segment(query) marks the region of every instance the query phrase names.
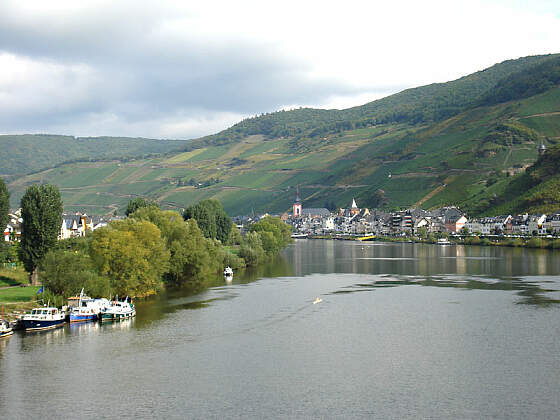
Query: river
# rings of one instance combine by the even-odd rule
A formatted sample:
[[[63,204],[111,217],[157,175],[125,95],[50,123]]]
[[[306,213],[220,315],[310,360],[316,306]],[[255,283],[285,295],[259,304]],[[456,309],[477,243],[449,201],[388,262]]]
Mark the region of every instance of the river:
[[[302,419],[306,418],[449,419],[559,419],[560,415],[560,253],[519,248],[444,246],[423,244],[298,240],[273,262],[254,271],[236,273],[232,285],[217,277],[212,287],[195,295],[179,289],[136,303],[137,319],[121,323],[68,325],[53,331],[17,334],[0,340],[0,418],[197,418]]]

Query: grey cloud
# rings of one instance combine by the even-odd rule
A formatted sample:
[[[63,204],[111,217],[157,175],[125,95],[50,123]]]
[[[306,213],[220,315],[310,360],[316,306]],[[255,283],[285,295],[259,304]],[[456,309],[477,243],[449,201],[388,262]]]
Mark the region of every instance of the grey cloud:
[[[332,80],[309,80],[306,75],[308,70],[306,63],[277,54],[273,46],[247,41],[225,40],[220,43],[185,37],[180,39],[162,36],[158,29],[162,21],[169,16],[170,10],[163,9],[141,10],[132,6],[128,9],[122,5],[107,13],[91,10],[46,21],[44,16],[26,15],[5,6],[0,11],[0,51],[42,62],[54,62],[69,66],[79,64],[93,69],[95,76],[75,74],[75,77],[83,77],[86,88],[78,93],[67,89],[67,81],[57,79],[61,95],[81,95],[77,98],[57,104],[48,104],[48,98],[37,98],[39,103],[46,103],[41,109],[16,110],[0,102],[0,123],[3,131],[40,128],[94,118],[101,114],[113,114],[122,121],[131,123],[166,116],[181,110],[195,110],[208,113],[227,112],[247,115],[275,110],[285,104],[318,103],[330,96],[357,93],[356,89]],[[22,95],[33,93],[26,91]]]

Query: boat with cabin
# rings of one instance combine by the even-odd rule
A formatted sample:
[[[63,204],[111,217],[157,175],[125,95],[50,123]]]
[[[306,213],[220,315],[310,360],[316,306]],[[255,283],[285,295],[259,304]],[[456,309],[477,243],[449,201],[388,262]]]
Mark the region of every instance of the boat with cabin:
[[[134,306],[127,297],[124,301],[119,301],[117,300],[110,302],[109,306],[108,306],[101,311],[100,321],[108,321],[128,319],[134,317],[136,313]]]
[[[66,314],[62,311],[55,307],[46,307],[33,308],[31,312],[26,314],[22,317],[23,326],[26,331],[41,330],[56,328],[62,326],[65,321]]]
[[[0,319],[0,338],[9,336],[13,334],[13,330],[10,325],[9,322],[3,319]]]
[[[104,308],[107,308],[110,304],[109,300],[104,298],[98,299],[93,299],[85,295],[84,294],[83,288],[79,297],[78,305],[73,307],[70,314],[70,323],[80,322],[93,321],[98,319],[100,315]]]
[[[223,273],[226,280],[227,281],[231,281],[233,278],[233,272],[232,268],[228,266],[224,269],[224,273]]]
[[[451,243],[447,238],[439,238],[437,242],[437,245],[452,245],[452,241]]]

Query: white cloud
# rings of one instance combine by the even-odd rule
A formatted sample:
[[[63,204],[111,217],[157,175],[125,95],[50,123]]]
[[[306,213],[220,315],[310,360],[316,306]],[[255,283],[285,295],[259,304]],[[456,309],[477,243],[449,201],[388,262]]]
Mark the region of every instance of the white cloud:
[[[245,116],[292,106],[348,107],[361,104],[407,87],[451,80],[511,58],[529,55],[557,52],[560,35],[560,4],[546,0],[528,3],[504,0],[459,2],[439,1],[409,1],[391,2],[369,1],[286,1],[279,3],[257,1],[223,2],[123,1],[5,1],[0,4],[0,132],[56,132],[81,135],[121,135],[189,138],[218,131]]]

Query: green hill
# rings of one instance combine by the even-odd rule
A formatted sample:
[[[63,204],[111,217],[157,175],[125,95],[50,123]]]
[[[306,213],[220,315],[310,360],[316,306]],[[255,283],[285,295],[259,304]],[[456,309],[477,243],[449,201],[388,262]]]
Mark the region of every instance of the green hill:
[[[560,210],[560,145],[555,145],[549,149],[531,166],[525,172],[497,183],[482,196],[475,196],[470,199],[476,212],[494,215],[501,214],[544,213],[556,212]]]
[[[138,138],[112,137],[81,137],[35,134],[37,135],[0,135],[0,148],[5,156],[9,156],[9,159],[4,159],[0,173],[0,177],[10,178],[10,177],[48,168],[67,162],[81,160],[94,160],[120,158],[147,157],[175,150],[184,146],[187,141],[161,140]]]
[[[27,185],[36,182],[53,182],[60,186],[67,209],[81,209],[96,214],[123,208],[132,197],[142,195],[155,199],[165,208],[183,208],[204,198],[218,198],[230,214],[245,214],[254,211],[280,212],[289,208],[294,198],[295,185],[299,185],[304,206],[313,207],[329,205],[346,206],[356,197],[359,206],[394,208],[421,206],[427,208],[450,204],[458,205],[473,214],[495,211],[500,203],[496,200],[510,182],[536,161],[538,145],[542,143],[550,148],[560,140],[560,87],[555,76],[560,54],[511,60],[451,82],[410,89],[365,105],[344,110],[301,109],[277,112],[247,119],[220,133],[190,142],[178,153],[131,161],[119,160],[72,163],[17,179],[9,184],[15,205]]]

